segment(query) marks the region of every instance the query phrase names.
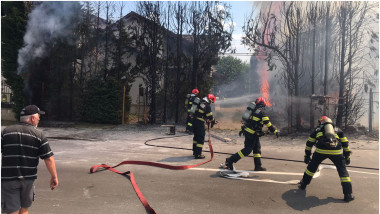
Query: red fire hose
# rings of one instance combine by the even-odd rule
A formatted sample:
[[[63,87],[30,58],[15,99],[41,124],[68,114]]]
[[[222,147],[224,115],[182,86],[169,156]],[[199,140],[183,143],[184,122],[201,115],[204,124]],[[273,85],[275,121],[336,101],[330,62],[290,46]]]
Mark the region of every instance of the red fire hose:
[[[156,213],[154,209],[151,207],[146,199],[143,195],[138,186],[131,171],[121,172],[115,169],[113,169],[121,165],[130,164],[143,165],[152,166],[169,169],[176,170],[183,170],[196,167],[212,161],[214,154],[211,142],[211,140],[209,128],[210,125],[208,124],[208,139],[211,156],[212,157],[208,160],[204,162],[194,165],[189,165],[175,166],[164,164],[152,162],[144,161],[124,161],[114,166],[109,166],[105,164],[95,165],[91,167],[90,172],[93,173],[97,171],[100,167],[122,175],[128,175],[128,173],[130,177],[130,181],[136,193],[146,210],[150,212],[151,213]]]

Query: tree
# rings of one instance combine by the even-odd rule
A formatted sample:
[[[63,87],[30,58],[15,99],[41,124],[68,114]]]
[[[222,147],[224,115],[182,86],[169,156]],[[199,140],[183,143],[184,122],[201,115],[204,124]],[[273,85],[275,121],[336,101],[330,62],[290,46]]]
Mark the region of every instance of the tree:
[[[156,115],[157,111],[156,106],[156,95],[159,85],[158,83],[159,77],[162,73],[162,64],[163,38],[164,34],[161,22],[161,16],[162,14],[160,2],[138,2],[137,10],[143,18],[139,20],[138,25],[133,28],[134,39],[138,52],[136,59],[136,66],[133,68],[138,70],[142,76],[149,89],[150,99],[149,120],[152,125],[156,122]]]
[[[218,63],[215,67],[216,73],[215,71],[214,83],[216,86],[215,91],[222,94],[218,95],[223,97],[228,96],[232,94],[245,94],[246,92],[245,84],[239,84],[235,87],[231,88],[232,86],[228,87],[225,91],[223,85],[236,85],[231,83],[236,81],[240,83],[247,77],[245,75],[249,68],[249,65],[243,63],[240,59],[230,56],[225,57],[219,57]],[[229,89],[234,90],[229,92]]]
[[[5,82],[9,85],[13,92],[12,102],[14,102],[13,111],[15,114],[15,118],[18,119],[19,118],[19,114],[24,106],[23,86],[24,88],[23,78],[17,74],[17,61],[18,51],[23,45],[23,37],[26,29],[27,19],[27,14],[24,2],[13,2],[1,1],[1,37],[2,39],[1,46],[3,54],[1,56],[1,65],[2,75],[6,78]]]
[[[187,88],[188,84],[185,83],[185,79],[183,77],[181,81],[181,76],[185,76],[186,69],[184,69],[184,63],[186,59],[186,56],[183,51],[183,34],[185,30],[185,25],[187,21],[186,10],[188,6],[186,3],[179,1],[174,7],[174,12],[175,16],[174,27],[173,27],[176,33],[176,42],[175,46],[176,54],[174,57],[175,65],[176,65],[175,90],[172,96],[180,97],[180,92]],[[179,111],[180,99],[175,99],[175,122],[178,123],[179,117]],[[187,93],[189,92],[184,92]]]
[[[219,64],[215,65],[216,73],[218,73],[222,76],[221,81],[227,83],[228,83],[235,80],[245,72],[247,68],[247,65],[243,63],[240,59],[230,56],[226,56],[228,57],[219,57],[218,63]]]
[[[83,107],[81,112],[82,120],[87,122],[102,123],[119,124],[122,116],[122,112],[120,106],[122,106],[122,86],[119,81],[111,77],[104,81],[101,76],[95,76],[89,80],[86,85],[83,98]]]
[[[270,68],[274,68],[275,61],[280,61],[283,66],[283,81],[288,89],[290,95],[299,98],[300,96],[300,88],[299,81],[305,71],[300,70],[301,40],[305,16],[301,3],[289,2],[291,3],[283,2],[280,8],[281,12],[279,15],[272,12],[272,2],[266,7],[264,6],[260,11],[258,17],[254,17],[253,14],[245,24],[243,28],[245,35],[243,38],[242,42],[253,49],[260,48],[262,52],[268,55],[266,59]],[[300,108],[299,99],[296,99],[296,126],[298,130],[301,126]],[[292,111],[290,111],[288,116],[290,121],[292,121],[291,117]],[[277,11],[278,9],[279,5],[275,5]]]
[[[224,3],[218,2],[193,2],[190,8],[190,20],[189,18],[190,31],[193,40],[192,55],[191,87],[192,88],[200,88],[197,82],[205,82],[211,69],[211,66],[217,63],[217,56],[219,52],[225,52],[230,48],[231,44],[233,27],[231,26],[232,18],[230,12],[229,13],[230,6]]]
[[[369,14],[374,5],[367,2],[344,2],[337,5],[337,20],[339,24],[339,34],[340,44],[339,48],[340,52],[338,81],[339,83],[339,92],[336,122],[337,126],[348,125],[354,124],[356,120],[364,114],[363,99],[360,94],[363,89],[363,84],[356,78],[363,73],[365,65],[362,64],[365,54],[370,51],[370,47],[366,44],[364,44],[369,38],[365,35],[371,35],[372,30],[368,27],[371,22]]]
[[[129,84],[133,82],[136,75],[131,72],[132,64],[127,60],[132,54],[131,46],[132,44],[132,40],[131,35],[127,33],[125,23],[123,19],[123,10],[125,6],[125,2],[121,2],[119,6],[120,11],[119,20],[115,23],[117,31],[111,36],[111,41],[112,47],[110,52],[112,65],[110,67],[110,76],[120,80],[123,76]]]

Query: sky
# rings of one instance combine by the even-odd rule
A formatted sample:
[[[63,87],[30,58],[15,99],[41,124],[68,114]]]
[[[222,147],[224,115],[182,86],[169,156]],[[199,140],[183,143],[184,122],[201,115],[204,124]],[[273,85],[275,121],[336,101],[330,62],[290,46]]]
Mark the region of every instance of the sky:
[[[232,45],[231,46],[236,49],[236,55],[231,55],[241,59],[244,63],[249,63],[250,57],[251,56],[242,56],[249,53],[251,53],[250,52],[247,47],[241,44],[241,40],[243,33],[242,28],[244,24],[245,19],[249,17],[253,10],[253,6],[254,2],[252,1],[222,1],[231,5],[231,10],[232,17],[234,24],[234,28]]]

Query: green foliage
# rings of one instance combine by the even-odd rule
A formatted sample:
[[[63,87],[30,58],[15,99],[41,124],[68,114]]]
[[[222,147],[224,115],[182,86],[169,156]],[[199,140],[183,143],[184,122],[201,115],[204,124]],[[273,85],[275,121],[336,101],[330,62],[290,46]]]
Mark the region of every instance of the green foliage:
[[[226,56],[228,57],[219,57],[219,59],[218,63],[215,67],[217,71],[216,72],[222,75],[222,81],[225,83],[231,82],[231,81],[235,80],[247,70],[248,65],[244,64],[241,60],[231,56]]]
[[[24,85],[23,82],[23,78],[17,74],[17,62],[18,50],[22,47],[23,43],[23,38],[26,26],[27,18],[25,10],[24,2],[13,2],[1,1],[1,47],[2,51],[1,60],[1,64],[2,76],[7,79],[5,82],[10,86],[13,92],[12,101],[14,104],[13,109],[16,118],[19,118],[19,114],[24,105],[23,89]]]
[[[114,79],[110,78],[106,81],[104,81],[100,78],[94,78],[89,80],[85,88],[83,99],[82,116],[82,120],[87,122],[104,123],[117,124],[121,123],[122,113],[122,106],[123,86]]]

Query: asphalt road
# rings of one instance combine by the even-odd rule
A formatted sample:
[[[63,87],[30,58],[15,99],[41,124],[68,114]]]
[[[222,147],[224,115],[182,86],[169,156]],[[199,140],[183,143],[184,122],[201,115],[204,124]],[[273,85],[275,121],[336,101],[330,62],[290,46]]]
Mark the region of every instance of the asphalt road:
[[[378,140],[374,148],[356,144],[352,158],[352,167],[348,167],[356,199],[348,204],[343,201],[343,195],[338,174],[335,169],[322,169],[320,175],[312,180],[306,191],[298,190],[296,182],[300,180],[306,165],[302,163],[305,139],[300,143],[288,137],[276,138],[264,136],[262,140],[263,166],[267,168],[268,172],[250,173],[249,179],[237,180],[220,177],[218,168],[228,155],[243,149],[241,141],[226,143],[211,137],[215,155],[211,162],[192,169],[184,170],[171,170],[148,166],[128,165],[117,167],[119,171],[133,171],[138,186],[150,204],[157,213],[276,213],[327,213],[354,213],[379,214],[379,161]],[[210,158],[209,147],[204,145],[205,160],[194,160],[191,155],[192,136],[186,135],[182,137],[168,138],[151,141],[147,145],[143,144],[149,139],[172,136],[165,135],[165,128],[157,126],[135,127],[122,126],[117,128],[70,129],[42,128],[49,137],[49,141],[54,152],[60,184],[54,192],[49,189],[50,176],[42,161],[40,162],[35,192],[35,201],[29,213],[48,214],[69,214],[78,213],[82,214],[125,213],[147,213],[133,189],[128,177],[108,171],[102,171],[91,174],[89,172],[91,166],[102,163],[113,165],[125,160],[142,160],[174,165],[194,165]],[[246,157],[234,165],[238,170],[253,170],[253,157]],[[327,159],[324,164],[332,164]],[[177,132],[176,136],[185,134]]]

